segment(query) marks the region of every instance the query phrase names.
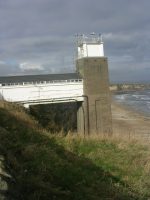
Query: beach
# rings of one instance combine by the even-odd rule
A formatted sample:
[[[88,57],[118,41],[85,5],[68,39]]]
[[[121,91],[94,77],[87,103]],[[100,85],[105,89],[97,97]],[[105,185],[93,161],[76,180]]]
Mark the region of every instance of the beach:
[[[112,112],[113,135],[117,135],[121,137],[125,137],[131,139],[149,140],[150,142],[150,117],[144,116],[144,114],[137,112],[130,107],[122,104],[115,101],[112,101],[112,107],[111,105]]]

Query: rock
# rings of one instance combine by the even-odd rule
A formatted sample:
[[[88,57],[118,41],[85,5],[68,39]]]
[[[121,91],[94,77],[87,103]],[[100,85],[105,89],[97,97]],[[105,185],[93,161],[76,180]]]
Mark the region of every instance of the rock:
[[[6,180],[5,181],[5,177],[9,176],[7,172],[5,171],[4,162],[4,158],[1,154],[0,157],[0,200],[7,200],[8,199],[6,193],[7,195],[8,189],[8,184]]]

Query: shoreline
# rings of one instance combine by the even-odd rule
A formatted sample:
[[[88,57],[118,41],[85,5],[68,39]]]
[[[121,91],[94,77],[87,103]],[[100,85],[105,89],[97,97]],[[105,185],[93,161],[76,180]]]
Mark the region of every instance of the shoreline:
[[[148,117],[142,113],[136,111],[132,108],[129,106],[119,103],[114,100],[113,99],[111,104],[112,114],[112,118],[113,130],[113,134],[118,136],[131,138],[134,139],[146,139],[150,140],[150,117]]]

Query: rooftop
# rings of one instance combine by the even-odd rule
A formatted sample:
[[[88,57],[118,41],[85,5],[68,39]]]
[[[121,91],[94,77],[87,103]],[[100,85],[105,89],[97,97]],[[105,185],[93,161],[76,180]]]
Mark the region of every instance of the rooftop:
[[[0,83],[3,84],[21,83],[26,82],[33,82],[48,81],[65,80],[77,79],[81,79],[81,78],[78,73],[69,73],[65,74],[53,74],[37,75],[32,75],[16,76],[6,76],[0,77]]]

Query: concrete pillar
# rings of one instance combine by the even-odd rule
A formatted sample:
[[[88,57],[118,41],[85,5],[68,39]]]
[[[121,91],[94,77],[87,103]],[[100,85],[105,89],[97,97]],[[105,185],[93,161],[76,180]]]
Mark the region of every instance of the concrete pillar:
[[[81,123],[84,121],[84,132],[86,134],[108,134],[108,135],[112,134],[112,121],[111,108],[110,95],[109,88],[108,67],[107,58],[105,57],[83,57],[85,58],[78,59],[77,62],[77,70],[83,79],[83,83],[84,101],[78,110],[82,109],[83,111],[84,109],[84,120],[80,121],[81,118],[78,118],[79,123],[81,128]],[[80,131],[83,130],[79,128]]]
[[[88,134],[89,132],[89,121],[88,106],[88,99],[85,95],[84,100],[83,102],[78,102],[77,111],[77,129],[78,133],[83,134]]]
[[[82,105],[82,102],[79,102],[77,106],[77,132],[80,134],[85,134],[85,117],[84,110],[82,109],[84,109]]]

